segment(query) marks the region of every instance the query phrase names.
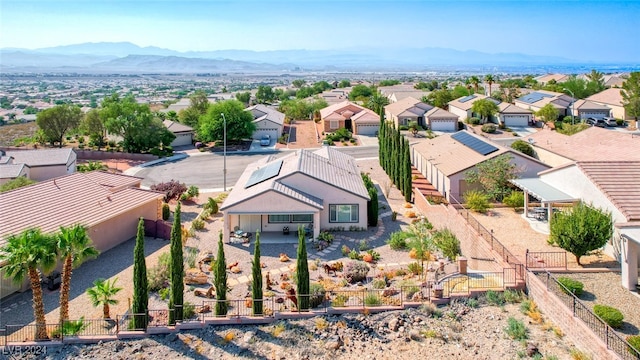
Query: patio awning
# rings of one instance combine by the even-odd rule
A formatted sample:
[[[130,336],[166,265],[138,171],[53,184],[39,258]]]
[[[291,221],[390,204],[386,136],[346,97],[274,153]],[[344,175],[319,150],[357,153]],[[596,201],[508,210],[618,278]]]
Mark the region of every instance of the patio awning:
[[[630,240],[634,241],[639,244],[640,244],[640,228],[621,228],[620,231],[621,235],[625,237]]]
[[[510,182],[527,193],[532,195],[543,203],[562,202],[571,202],[579,200],[579,199],[573,197],[544,182],[538,178],[527,178],[523,179],[516,179],[510,180]]]

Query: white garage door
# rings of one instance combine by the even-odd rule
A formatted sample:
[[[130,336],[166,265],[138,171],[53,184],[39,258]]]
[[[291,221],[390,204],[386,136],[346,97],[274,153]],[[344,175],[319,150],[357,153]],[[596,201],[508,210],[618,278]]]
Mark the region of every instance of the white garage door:
[[[431,130],[436,131],[450,131],[452,132],[457,130],[457,121],[449,120],[433,120],[429,119],[430,128]]]
[[[510,127],[523,127],[528,126],[529,117],[526,115],[506,115],[504,116],[505,126]]]
[[[275,139],[277,140],[279,138],[280,134],[278,134],[278,129],[270,128],[266,128],[264,129],[258,129],[254,132],[253,137],[253,139],[259,140],[264,135],[269,135],[273,141],[274,138]]]
[[[187,134],[174,134],[177,136],[171,144],[172,147],[182,146],[187,145],[191,145],[192,143],[192,134],[191,133]]]
[[[365,135],[376,135],[376,133],[379,129],[379,125],[377,124],[357,124],[356,134]]]
[[[594,112],[581,112],[580,114],[582,119],[587,118],[589,118],[602,119],[607,116],[608,116],[609,113],[607,112],[598,112],[592,111]]]

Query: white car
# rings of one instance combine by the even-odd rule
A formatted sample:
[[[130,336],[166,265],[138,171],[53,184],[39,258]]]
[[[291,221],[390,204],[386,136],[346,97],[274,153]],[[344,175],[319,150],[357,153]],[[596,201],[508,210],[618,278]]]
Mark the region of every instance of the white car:
[[[607,125],[608,126],[613,127],[617,126],[617,122],[615,118],[611,117],[604,117],[603,119]]]
[[[260,145],[263,146],[269,146],[271,142],[270,137],[270,135],[266,134],[268,135],[263,135],[260,140]]]

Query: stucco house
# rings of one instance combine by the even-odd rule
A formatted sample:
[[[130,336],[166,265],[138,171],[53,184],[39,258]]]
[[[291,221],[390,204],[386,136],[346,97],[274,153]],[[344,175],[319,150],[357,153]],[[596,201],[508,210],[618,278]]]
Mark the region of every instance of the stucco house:
[[[475,115],[472,110],[473,103],[479,100],[483,99],[487,99],[497,104],[497,106],[501,102],[497,100],[482,94],[472,94],[453,100],[448,103],[448,111],[458,116],[463,121],[474,116]]]
[[[523,127],[528,126],[532,123],[533,117],[533,111],[528,109],[524,109],[508,103],[500,103],[499,106],[499,112],[498,117],[499,123],[507,127]]]
[[[406,97],[406,98],[390,104],[384,107],[385,111],[385,117],[386,121],[391,121],[397,128],[401,125],[407,125],[411,122],[416,122],[421,126],[426,127],[427,125],[425,117],[425,114],[434,107],[415,98],[411,97]]]
[[[458,122],[459,118],[457,115],[443,109],[435,107],[425,113],[426,122],[429,129],[434,131],[453,132],[458,131]]]
[[[542,90],[537,90],[514,100],[514,105],[523,109],[527,109],[536,112],[548,104],[550,104],[559,111],[559,117],[563,117],[569,115],[571,105],[574,99],[566,94]]]
[[[161,218],[161,206],[163,194],[158,192],[140,189],[141,178],[98,171],[86,173],[76,173],[43,181],[39,183],[0,194],[0,248],[10,235],[18,234],[29,227],[38,227],[45,233],[56,233],[60,226],[71,226],[75,224],[82,224],[88,228],[88,234],[97,249],[103,252],[110,249],[123,242],[136,236],[138,221],[141,217],[154,221]],[[0,298],[22,289],[5,279],[0,263]]]
[[[572,114],[575,109],[575,116],[580,119],[584,120],[588,118],[602,119],[605,117],[609,117],[611,113],[611,109],[606,105],[600,104],[589,100],[582,99],[574,101],[576,102],[569,106],[569,110]]]
[[[557,73],[553,74],[546,74],[538,76],[534,78],[538,83],[544,86],[550,82],[560,83],[569,80],[569,76],[565,74],[562,74]]]
[[[629,120],[633,120],[633,118],[628,115],[623,105],[623,99],[621,93],[621,89],[617,88],[610,88],[598,93],[592,95],[584,99],[597,104],[609,107],[611,110],[611,116],[618,119]]]
[[[0,185],[19,177],[24,177],[29,178],[30,167],[25,164],[15,164],[13,157],[9,156],[1,156],[5,153],[0,150]]]
[[[173,147],[189,145],[192,145],[193,141],[194,131],[192,127],[176,122],[169,120],[164,120],[163,123],[166,128],[173,133],[177,137],[172,141],[171,146]]]
[[[636,179],[640,178],[640,161],[628,161],[609,160],[605,161],[577,161],[541,172],[538,177],[518,179],[511,181],[529,194],[539,199],[545,205],[551,208],[554,199],[559,197],[565,200],[579,200],[598,208],[611,213],[614,226],[612,239],[604,246],[604,252],[618,260],[621,265],[621,278],[622,286],[630,290],[637,290],[640,256],[640,182]]]
[[[640,161],[640,152],[636,151],[640,148],[640,137],[632,134],[627,134],[596,127],[590,127],[571,136],[562,134],[548,129],[543,129],[528,136],[527,140],[534,150],[536,158],[551,167],[555,167],[578,161],[606,161],[610,160],[627,161]]]
[[[253,139],[258,140],[264,135],[269,135],[274,142],[280,137],[283,132],[283,130],[285,115],[282,113],[268,106],[262,104],[258,104],[245,109],[252,113],[254,119],[253,121],[256,126],[256,129],[252,136]]]
[[[387,86],[379,87],[378,90],[381,94],[389,99],[390,103],[398,102],[408,97],[411,97],[415,99],[423,99],[421,98],[430,95],[430,91],[426,91],[421,89],[416,89],[413,84],[397,84],[399,85]]]
[[[220,208],[224,217],[224,236],[227,241],[231,231],[238,229],[247,232],[269,235],[292,236],[283,234],[283,228],[288,227],[292,232],[300,225],[313,228],[314,237],[317,237],[321,229],[341,227],[348,229],[352,227],[367,228],[367,203],[369,197],[354,158],[330,147],[323,147],[314,151],[302,149],[280,158],[269,156],[247,166]]]
[[[70,148],[58,148],[54,149],[18,150],[6,151],[5,156],[13,158],[13,164],[26,164],[29,168],[28,173],[29,178],[36,181],[42,181],[65,175],[71,174],[76,171],[77,161],[76,153]]]
[[[520,176],[525,177],[535,176],[540,171],[550,168],[538,160],[511,149],[492,142],[488,139],[466,131],[459,131],[452,134],[446,134],[424,141],[413,144],[411,148],[411,158],[412,164],[449,202],[453,199],[462,202],[463,193],[471,189],[475,189],[475,185],[468,184],[465,180],[465,172],[474,169],[478,164],[504,154],[508,155],[520,171]]]
[[[324,132],[328,133],[333,132],[341,128],[345,128],[357,135],[374,135],[379,131],[380,116],[373,111],[349,101],[344,101],[339,103],[331,105],[320,110],[320,114]]]

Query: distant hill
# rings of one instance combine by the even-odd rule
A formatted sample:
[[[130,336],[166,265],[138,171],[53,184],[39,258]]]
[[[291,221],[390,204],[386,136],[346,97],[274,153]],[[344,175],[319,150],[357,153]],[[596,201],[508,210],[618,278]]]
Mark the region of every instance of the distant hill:
[[[69,71],[97,71],[101,72],[118,71],[138,72],[143,71],[166,72],[194,72],[213,71],[217,72],[246,71],[262,72],[306,70],[357,71],[422,71],[434,66],[450,69],[477,67],[485,68],[516,67],[532,68],[554,66],[567,66],[578,63],[573,60],[558,57],[538,56],[516,53],[501,53],[493,54],[476,51],[462,51],[445,48],[365,49],[333,50],[282,50],[272,51],[226,50],[192,52],[182,52],[155,47],[141,47],[128,42],[87,43],[31,50],[25,49],[0,49],[0,69],[7,71],[26,71],[63,69]]]

